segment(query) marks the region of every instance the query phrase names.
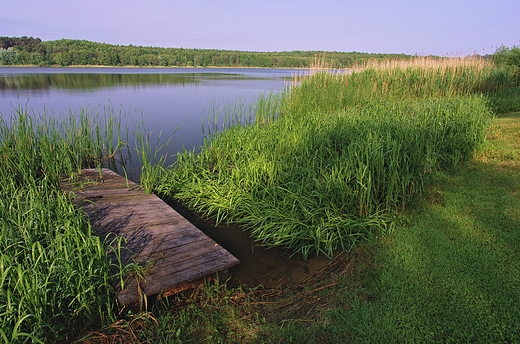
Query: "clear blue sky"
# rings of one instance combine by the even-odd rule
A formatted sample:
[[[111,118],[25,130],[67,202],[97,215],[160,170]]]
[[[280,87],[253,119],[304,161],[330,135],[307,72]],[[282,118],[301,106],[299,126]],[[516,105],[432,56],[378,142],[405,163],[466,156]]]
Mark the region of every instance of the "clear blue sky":
[[[225,49],[259,51],[321,50],[332,51],[352,51],[376,53],[434,54],[439,56],[470,54],[474,52],[482,54],[493,53],[497,47],[503,44],[507,46],[520,45],[520,0],[357,0],[353,1],[329,0],[316,1],[298,0],[182,0],[6,0],[0,7],[0,36],[29,36],[38,37],[45,41],[64,38],[82,39],[113,44],[170,47]]]

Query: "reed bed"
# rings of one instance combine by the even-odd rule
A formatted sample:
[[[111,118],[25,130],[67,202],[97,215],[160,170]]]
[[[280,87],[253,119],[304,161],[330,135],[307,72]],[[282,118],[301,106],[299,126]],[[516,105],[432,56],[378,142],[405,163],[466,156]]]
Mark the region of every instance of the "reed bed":
[[[119,146],[119,131],[121,122],[115,114],[102,115],[87,110],[58,119],[45,115],[31,115],[21,109],[13,114],[10,121],[0,121],[0,158],[2,165],[0,172],[0,265],[0,341],[8,343],[72,341],[79,332],[91,329],[97,329],[115,319],[117,310],[114,301],[115,293],[111,286],[112,273],[103,240],[93,234],[91,226],[80,210],[75,208],[69,196],[59,189],[62,178],[78,179],[81,167],[100,167],[108,157],[113,157]]]
[[[483,143],[485,131],[492,117],[487,96],[493,89],[496,75],[502,75],[479,63],[464,65],[439,64],[425,67],[421,59],[416,65],[403,67],[389,66],[371,67],[349,74],[320,72],[298,80],[299,85],[287,90],[277,102],[273,101],[271,110],[263,110],[272,120],[265,122],[256,121],[250,125],[230,128],[207,139],[199,154],[185,152],[179,155],[176,164],[166,172],[156,191],[166,197],[177,199],[204,217],[241,224],[260,243],[269,247],[281,245],[306,258],[313,252],[331,257],[336,250],[349,250],[359,241],[385,230],[391,230],[396,215],[410,202],[421,196],[426,186],[433,182],[442,172],[453,168],[471,158],[475,150]]]
[[[302,86],[294,88],[288,95],[291,99],[285,102],[288,112],[303,114],[309,111],[321,111],[330,112],[354,106],[364,106],[376,99],[399,100],[442,98],[455,96],[482,95],[488,100],[488,104],[494,112],[501,113],[520,109],[520,92],[510,71],[506,68],[496,66],[490,61],[477,58],[444,58],[418,57],[412,60],[371,60],[363,65],[354,67],[350,73],[332,73],[323,72],[323,67],[316,69],[313,78],[296,76],[295,80]],[[308,93],[312,93],[315,97],[310,97]]]

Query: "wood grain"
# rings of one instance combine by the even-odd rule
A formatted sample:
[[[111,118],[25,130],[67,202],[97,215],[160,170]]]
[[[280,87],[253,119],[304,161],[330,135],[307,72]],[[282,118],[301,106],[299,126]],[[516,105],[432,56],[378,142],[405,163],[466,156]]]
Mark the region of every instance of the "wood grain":
[[[125,248],[121,255],[124,264],[137,263],[144,267],[149,266],[142,280],[129,276],[122,291],[118,284],[118,303],[125,305],[135,304],[141,299],[140,290],[148,296],[159,294],[167,294],[174,290],[183,290],[183,286],[227,270],[233,266],[239,264],[239,260],[215,242],[155,195],[146,193],[136,184],[108,169],[84,169],[81,183],[63,183],[63,189],[73,194],[75,204],[81,207],[89,217],[95,233],[104,239],[110,233],[126,238]],[[115,260],[114,254],[111,259]]]

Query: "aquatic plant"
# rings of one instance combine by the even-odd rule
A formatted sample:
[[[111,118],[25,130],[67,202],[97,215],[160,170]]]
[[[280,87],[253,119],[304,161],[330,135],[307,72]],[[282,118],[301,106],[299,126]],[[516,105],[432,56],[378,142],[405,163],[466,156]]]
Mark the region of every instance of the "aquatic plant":
[[[165,162],[168,157],[167,149],[172,137],[170,137],[165,143],[161,143],[161,133],[158,134],[155,144],[151,141],[152,137],[152,133],[146,129],[144,123],[139,124],[134,132],[135,142],[135,152],[140,166],[139,183],[144,189],[147,194],[151,193],[164,169]]]

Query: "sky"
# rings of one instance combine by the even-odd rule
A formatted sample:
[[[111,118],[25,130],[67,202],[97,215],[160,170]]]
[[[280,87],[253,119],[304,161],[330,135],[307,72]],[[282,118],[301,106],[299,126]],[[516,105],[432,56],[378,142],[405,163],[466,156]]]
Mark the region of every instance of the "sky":
[[[14,37],[27,36],[37,37],[45,41],[65,38],[124,45],[253,51],[279,51],[308,50],[379,53],[397,53],[425,55],[454,56],[473,54],[491,54],[500,46],[520,46],[520,0],[323,0],[319,1],[297,0],[263,0],[259,1],[241,0],[70,0],[5,0],[0,15],[0,36]]]

